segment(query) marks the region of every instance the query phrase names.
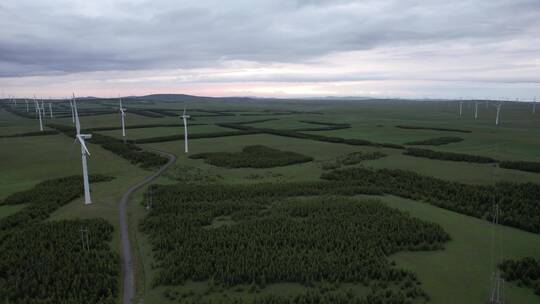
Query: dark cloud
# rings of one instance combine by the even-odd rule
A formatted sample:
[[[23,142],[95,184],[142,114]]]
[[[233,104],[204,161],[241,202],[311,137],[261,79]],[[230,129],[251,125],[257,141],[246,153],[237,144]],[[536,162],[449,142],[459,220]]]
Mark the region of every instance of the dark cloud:
[[[4,0],[0,7],[0,77],[116,70],[128,70],[209,67],[227,60],[246,60],[258,62],[307,62],[321,56],[337,52],[373,49],[390,45],[413,46],[419,44],[458,41],[498,43],[518,38],[534,37],[539,35],[540,5],[539,0],[490,0],[450,1],[428,0],[310,1],[269,0],[265,1],[195,1],[151,0],[139,1],[107,0],[85,1],[52,0],[47,2],[28,0]],[[537,50],[540,46],[531,46],[526,50],[531,57],[531,47]]]

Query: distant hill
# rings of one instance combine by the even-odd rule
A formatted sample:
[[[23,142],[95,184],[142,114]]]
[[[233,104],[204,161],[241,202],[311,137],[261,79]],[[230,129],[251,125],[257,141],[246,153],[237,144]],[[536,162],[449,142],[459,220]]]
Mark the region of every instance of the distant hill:
[[[152,101],[171,102],[185,102],[218,101],[240,101],[247,102],[256,100],[255,98],[245,97],[208,97],[198,96],[183,94],[153,94],[149,95],[132,97],[127,97],[132,99]]]

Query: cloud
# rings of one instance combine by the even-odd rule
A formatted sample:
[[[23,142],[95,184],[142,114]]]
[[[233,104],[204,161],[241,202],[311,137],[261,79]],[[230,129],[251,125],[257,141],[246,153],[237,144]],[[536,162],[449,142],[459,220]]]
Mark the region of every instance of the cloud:
[[[321,83],[326,82],[407,80],[496,82],[505,83],[538,83],[540,56],[540,2],[536,0],[481,0],[459,1],[427,0],[330,0],[262,0],[258,1],[238,0],[225,1],[219,0],[93,0],[3,0],[0,4],[0,84],[11,83],[12,78],[40,79],[40,83],[62,79],[77,80],[99,75],[109,83],[148,81],[166,84],[174,83],[289,82]]]
[[[3,76],[56,72],[70,73],[74,72],[155,68],[178,68],[210,66],[224,60],[244,60],[266,62],[298,62],[335,52],[370,49],[386,45],[415,44],[426,42],[470,39],[503,40],[517,36],[537,34],[540,3],[536,0],[454,1],[418,1],[388,0],[366,1],[257,1],[256,5],[251,1],[171,1],[167,0],[127,2],[102,0],[92,1],[53,0],[48,2],[31,0],[8,0],[2,6],[0,20],[3,29],[0,41],[0,62],[9,63],[13,68],[3,70]],[[35,67],[34,72],[24,67]]]

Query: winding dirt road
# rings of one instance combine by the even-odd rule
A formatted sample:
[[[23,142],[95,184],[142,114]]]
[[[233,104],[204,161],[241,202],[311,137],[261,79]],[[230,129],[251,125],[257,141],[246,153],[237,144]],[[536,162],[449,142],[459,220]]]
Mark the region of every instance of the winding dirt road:
[[[176,161],[176,156],[166,152],[155,150],[153,150],[169,158],[169,161],[154,173],[135,185],[130,187],[124,194],[119,202],[120,222],[120,232],[122,252],[122,258],[123,294],[122,304],[131,304],[135,294],[134,269],[129,239],[129,233],[127,211],[127,204],[131,194],[152,181],[156,178],[165,170]]]

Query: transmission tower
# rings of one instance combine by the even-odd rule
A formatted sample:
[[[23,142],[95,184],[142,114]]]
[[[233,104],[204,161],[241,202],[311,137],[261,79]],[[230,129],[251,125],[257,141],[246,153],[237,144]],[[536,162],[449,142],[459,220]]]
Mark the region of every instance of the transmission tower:
[[[491,276],[490,285],[490,291],[489,298],[486,304],[506,304],[504,289],[505,280],[502,277],[501,272],[498,267],[498,263],[499,263],[502,257],[502,243],[500,239],[498,231],[499,219],[499,205],[495,203],[492,222],[492,244],[491,248],[492,252],[492,268],[494,269]]]

